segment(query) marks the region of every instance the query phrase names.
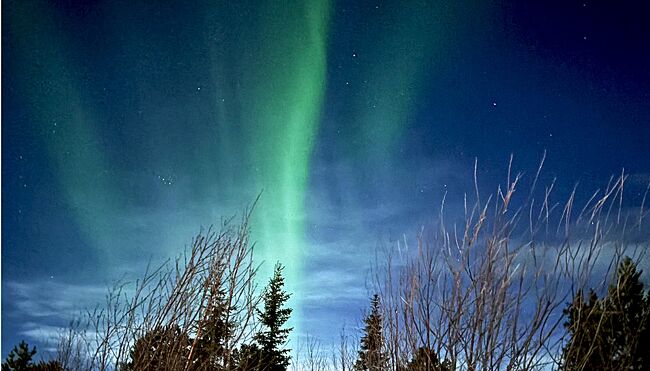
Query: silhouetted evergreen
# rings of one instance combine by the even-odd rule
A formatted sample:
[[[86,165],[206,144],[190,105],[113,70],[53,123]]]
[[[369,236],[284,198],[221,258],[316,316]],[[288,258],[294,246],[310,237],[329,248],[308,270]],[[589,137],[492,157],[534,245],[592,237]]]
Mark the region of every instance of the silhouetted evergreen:
[[[26,342],[21,341],[18,346],[15,346],[9,354],[2,366],[2,371],[9,370],[27,370],[32,363],[32,358],[37,352],[35,346],[30,350]]]
[[[36,364],[32,363],[33,358],[37,351],[35,347],[30,350],[28,345],[25,341],[21,341],[18,346],[14,346],[12,350],[8,355],[7,359],[2,364],[1,371],[63,371],[63,367],[56,361],[47,361],[49,362],[41,361]]]
[[[121,369],[126,371],[165,370],[171,371],[185,366],[186,360],[188,359],[191,342],[187,334],[183,333],[177,325],[160,327],[148,332],[143,336],[137,340],[132,349],[130,362],[122,365]]]
[[[640,281],[642,271],[638,270],[636,264],[627,256],[618,268],[616,281],[610,286],[607,298],[605,298],[606,310],[610,317],[612,353],[613,360],[619,369],[628,370],[635,370],[650,369],[650,357],[646,354],[650,345],[641,341],[644,335],[648,330],[648,321],[649,309],[647,305],[648,300],[643,285]]]
[[[290,295],[284,291],[284,279],[282,275],[283,266],[277,263],[272,277],[262,296],[264,304],[263,310],[257,310],[259,321],[262,326],[261,330],[253,336],[254,343],[242,345],[230,354],[226,354],[227,345],[232,338],[234,324],[230,318],[233,310],[227,303],[225,291],[221,290],[219,284],[215,284],[210,290],[210,297],[207,301],[203,319],[196,325],[196,338],[192,339],[177,326],[163,327],[152,330],[136,341],[131,352],[130,361],[121,365],[121,369],[126,371],[155,370],[171,370],[179,367],[184,368],[188,361],[187,369],[192,371],[215,370],[256,370],[283,371],[288,368],[290,361],[289,349],[285,348],[291,328],[283,328],[293,309],[284,307]]]
[[[448,361],[442,362],[441,363],[436,353],[431,349],[424,347],[420,347],[414,355],[412,360],[407,365],[405,371],[450,371],[452,370],[451,366]]]
[[[231,359],[232,370],[242,371],[263,370],[263,365],[262,352],[256,343],[251,344],[244,344],[238,349],[234,349]]]
[[[388,359],[387,355],[383,350],[384,341],[383,328],[383,318],[380,309],[380,298],[376,293],[371,300],[371,311],[364,321],[365,323],[364,334],[362,338],[361,337],[359,356],[354,366],[355,370],[369,370],[373,371],[384,370],[387,368]]]
[[[284,279],[282,275],[283,266],[279,263],[277,263],[274,270],[274,274],[265,290],[263,294],[264,310],[258,312],[259,319],[263,329],[254,335],[254,339],[259,346],[264,370],[276,371],[277,370],[286,370],[290,363],[291,358],[289,354],[290,350],[285,348],[291,328],[283,328],[290,317],[292,309],[284,307],[291,295],[284,291]]]
[[[232,309],[228,306],[225,295],[225,291],[219,288],[220,285],[216,285],[210,291],[211,296],[208,301],[205,318],[199,325],[200,329],[200,336],[198,340],[192,357],[195,369],[199,369],[222,370],[226,368],[228,361],[230,355],[226,354],[227,344],[232,337],[233,325],[229,317]]]
[[[599,299],[592,290],[586,301],[580,291],[565,311],[568,319],[565,325],[570,335],[570,341],[564,346],[562,370],[566,371],[581,370],[650,370],[650,355],[647,354],[650,310],[650,300],[640,281],[641,272],[630,258],[626,257],[619,265],[614,279],[605,298]]]
[[[611,351],[605,340],[607,336],[602,336],[602,330],[599,325],[604,317],[603,313],[602,303],[594,292],[590,290],[588,300],[585,300],[582,292],[578,292],[573,301],[564,312],[568,319],[565,326],[571,337],[570,341],[564,348],[562,369],[567,371],[585,369],[604,369],[609,362],[609,355]]]

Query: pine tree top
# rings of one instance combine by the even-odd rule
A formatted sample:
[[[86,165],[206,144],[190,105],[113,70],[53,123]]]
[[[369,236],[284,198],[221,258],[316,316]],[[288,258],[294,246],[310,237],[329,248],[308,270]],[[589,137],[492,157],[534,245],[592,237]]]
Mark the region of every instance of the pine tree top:
[[[258,310],[258,316],[264,329],[254,335],[254,339],[260,346],[260,353],[265,364],[270,365],[272,370],[286,370],[290,363],[289,349],[284,348],[292,328],[282,328],[289,319],[292,312],[291,308],[285,306],[291,295],[284,290],[284,277],[281,275],[284,268],[279,262],[274,267],[274,273],[262,296],[264,303],[264,307],[263,311]]]
[[[592,289],[585,300],[583,293],[579,291],[573,301],[564,312],[568,316],[565,325],[571,337],[563,350],[563,363],[560,370],[567,371],[592,369],[607,370],[636,370],[650,368],[650,359],[643,350],[647,344],[650,330],[648,323],[650,316],[650,302],[640,279],[641,272],[632,258],[626,257],[620,262],[605,297],[599,298]]]

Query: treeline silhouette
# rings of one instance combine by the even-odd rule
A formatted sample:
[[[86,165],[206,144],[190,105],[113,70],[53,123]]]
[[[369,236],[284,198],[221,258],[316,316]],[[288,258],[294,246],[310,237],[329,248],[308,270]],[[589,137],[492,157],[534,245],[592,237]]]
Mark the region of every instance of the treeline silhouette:
[[[581,205],[577,205],[575,189],[562,204],[552,201],[554,184],[538,186],[543,160],[525,192],[517,192],[523,180],[522,174],[513,174],[509,165],[506,184],[489,197],[481,197],[474,169],[475,195],[465,196],[459,221],[447,223],[444,201],[436,225],[417,235],[413,247],[406,240],[380,254],[372,270],[372,293],[360,332],[341,331],[340,343],[326,350],[315,337],[290,350],[290,294],[284,290],[283,266],[278,262],[266,287],[258,288],[249,225],[252,208],[245,211],[239,224],[227,219],[217,228],[198,232],[187,251],[172,263],[147,271],[129,292],[124,284],[118,284],[108,293],[107,302],[74,323],[62,335],[52,361],[32,362],[36,351],[23,342],[13,349],[2,366],[2,370],[333,370],[449,371],[464,370],[650,370],[650,356],[646,350],[650,340],[650,295],[642,283],[639,265],[647,248],[645,194],[639,208],[622,209],[626,177],[623,173]]]

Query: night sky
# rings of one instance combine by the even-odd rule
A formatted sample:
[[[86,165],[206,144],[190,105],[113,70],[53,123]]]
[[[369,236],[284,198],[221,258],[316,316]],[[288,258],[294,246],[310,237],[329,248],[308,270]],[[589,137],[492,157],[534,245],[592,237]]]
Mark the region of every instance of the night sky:
[[[2,2],[2,357],[21,339],[41,345],[80,310],[99,302],[114,279],[139,277],[147,263],[178,255],[199,229],[240,212],[261,193],[252,224],[257,259],[268,268],[277,260],[283,262],[294,299],[296,335],[313,334],[327,341],[337,341],[342,325],[356,325],[367,302],[369,269],[379,246],[387,246],[431,223],[446,192],[452,208],[471,188],[475,157],[482,186],[488,192],[504,181],[511,153],[515,168],[530,176],[546,150],[544,180],[556,178],[559,195],[567,194],[577,182],[586,197],[623,169],[629,174],[627,206],[638,205],[650,177],[650,7],[646,1],[331,1],[13,1]]]

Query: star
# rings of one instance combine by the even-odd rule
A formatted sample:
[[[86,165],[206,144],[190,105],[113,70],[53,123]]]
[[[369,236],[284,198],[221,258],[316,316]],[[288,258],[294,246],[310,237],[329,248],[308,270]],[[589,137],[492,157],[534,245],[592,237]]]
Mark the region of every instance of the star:
[[[167,176],[158,175],[157,177],[161,182],[164,186],[165,185],[169,186],[173,184],[174,180],[172,176],[167,177]]]

